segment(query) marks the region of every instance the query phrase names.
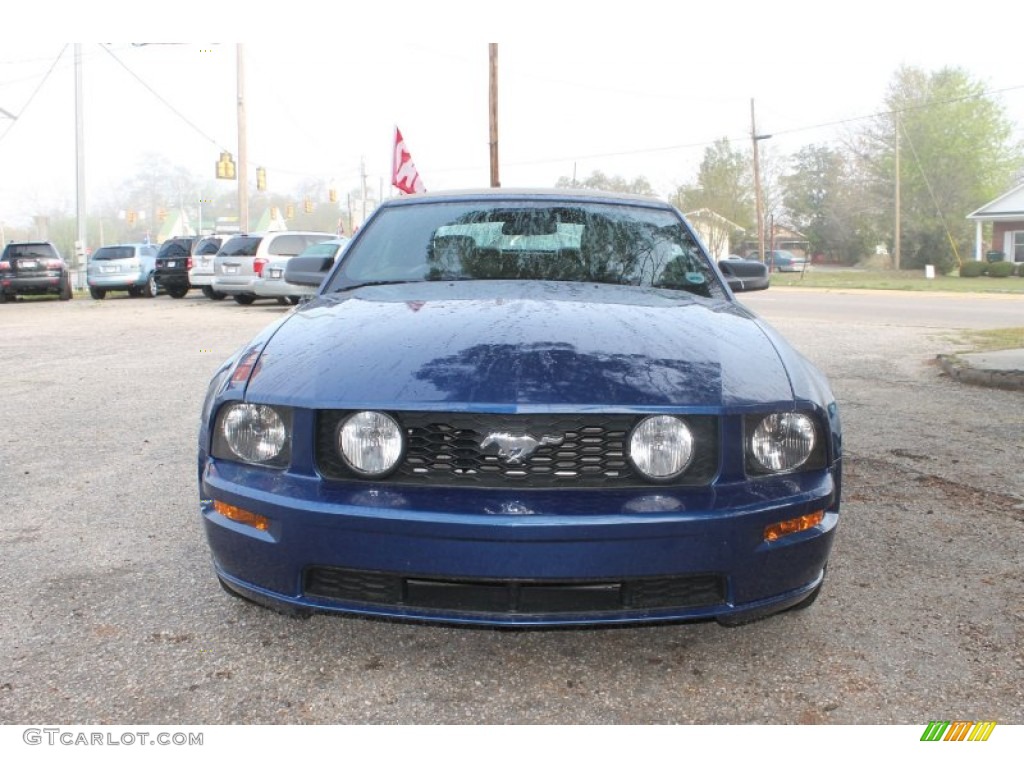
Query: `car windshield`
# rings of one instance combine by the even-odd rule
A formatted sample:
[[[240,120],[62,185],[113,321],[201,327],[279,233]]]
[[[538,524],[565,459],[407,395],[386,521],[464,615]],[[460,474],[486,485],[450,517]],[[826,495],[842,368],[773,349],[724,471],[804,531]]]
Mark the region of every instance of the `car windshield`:
[[[218,253],[219,256],[255,256],[260,243],[262,239],[261,237],[249,237],[244,236],[233,238],[227,241],[222,247]]]
[[[220,247],[221,243],[220,239],[211,238],[202,240],[196,247],[195,252],[196,255],[209,255],[216,254]]]
[[[176,257],[189,255],[189,243],[180,241],[168,241],[163,244],[160,249],[158,255],[162,257]]]
[[[94,254],[93,259],[98,260],[112,260],[133,258],[135,254],[135,249],[130,246],[110,246],[98,249]]]
[[[444,202],[393,207],[376,215],[347,250],[343,268],[334,275],[326,293],[372,283],[418,281],[511,280],[590,282],[679,289],[705,296],[723,296],[724,292],[702,251],[680,218],[670,210],[642,206],[566,201],[500,201]]]
[[[314,256],[333,257],[336,251],[341,247],[338,243],[326,242],[321,242],[308,247],[299,255],[306,256]]]
[[[57,258],[57,254],[51,245],[44,244],[9,244],[4,255],[4,259],[33,258]]]

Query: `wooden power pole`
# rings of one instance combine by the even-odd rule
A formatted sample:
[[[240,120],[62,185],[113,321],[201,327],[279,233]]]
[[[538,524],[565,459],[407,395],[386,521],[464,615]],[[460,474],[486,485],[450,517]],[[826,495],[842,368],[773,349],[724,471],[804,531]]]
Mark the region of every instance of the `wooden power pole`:
[[[500,187],[498,144],[498,96],[497,83],[498,43],[489,43],[489,105],[490,159],[490,187]]]

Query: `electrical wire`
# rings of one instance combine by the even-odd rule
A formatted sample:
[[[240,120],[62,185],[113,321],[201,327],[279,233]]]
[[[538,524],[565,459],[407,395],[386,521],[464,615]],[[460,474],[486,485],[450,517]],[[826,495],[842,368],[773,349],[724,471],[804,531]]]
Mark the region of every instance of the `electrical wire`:
[[[4,142],[3,141],[26,111],[30,106],[37,95],[50,77],[63,54],[67,50],[68,44],[65,44],[49,68],[17,115],[11,116],[11,122],[0,136],[0,143]]]

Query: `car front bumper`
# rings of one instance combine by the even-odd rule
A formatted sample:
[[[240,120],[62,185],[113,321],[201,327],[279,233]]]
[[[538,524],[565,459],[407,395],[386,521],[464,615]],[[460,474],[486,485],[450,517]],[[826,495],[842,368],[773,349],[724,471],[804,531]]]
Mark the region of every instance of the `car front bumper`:
[[[187,290],[191,288],[187,275],[177,274],[161,275],[159,272],[154,275],[155,282],[160,289],[167,290],[183,289]]]
[[[10,294],[37,294],[60,293],[62,277],[59,272],[41,276],[21,277],[0,277],[0,291]]]
[[[622,490],[493,491],[356,484],[332,489],[315,478],[269,472],[211,459],[202,474],[200,508],[218,576],[229,588],[253,600],[277,608],[349,613],[454,623],[525,626],[629,623],[711,618],[741,621],[780,611],[802,601],[821,583],[838,521],[837,482],[828,470],[766,483],[682,491],[656,487]],[[823,520],[813,528],[769,542],[764,539],[766,525],[824,510]],[[268,518],[266,531],[231,520],[214,510],[214,499]]]
[[[145,286],[147,276],[138,272],[127,273],[123,272],[121,273],[97,274],[89,274],[87,277],[87,283],[90,288],[99,288],[111,290],[125,290],[129,288]]]
[[[311,292],[304,286],[295,285],[280,279],[273,279],[271,280],[261,280],[255,283],[254,290],[255,295],[260,297],[275,298],[285,298],[293,296],[313,295],[316,291]]]
[[[256,277],[244,277],[215,275],[211,283],[213,290],[230,295],[243,294],[248,294],[255,295],[254,290],[256,282]]]

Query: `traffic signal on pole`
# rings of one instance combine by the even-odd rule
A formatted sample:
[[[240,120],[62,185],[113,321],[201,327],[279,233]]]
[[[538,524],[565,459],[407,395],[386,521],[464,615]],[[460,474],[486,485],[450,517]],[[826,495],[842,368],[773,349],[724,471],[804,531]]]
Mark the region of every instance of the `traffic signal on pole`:
[[[137,213],[133,210],[129,210],[126,214],[126,221],[130,226],[134,226],[137,220]]]
[[[262,167],[257,167],[256,172],[256,187],[258,191],[265,191],[267,186],[266,179],[266,169]]]
[[[304,209],[305,213],[310,214],[314,211],[314,206],[312,200],[307,196],[304,201]]]
[[[336,203],[338,199],[338,196],[336,188],[332,187],[329,190],[329,201],[332,203]]]
[[[236,177],[236,170],[232,155],[228,152],[221,152],[219,160],[216,165],[216,178],[221,179],[234,180]]]
[[[286,205],[285,214],[286,219],[294,219],[295,215],[295,205],[290,203]]]

